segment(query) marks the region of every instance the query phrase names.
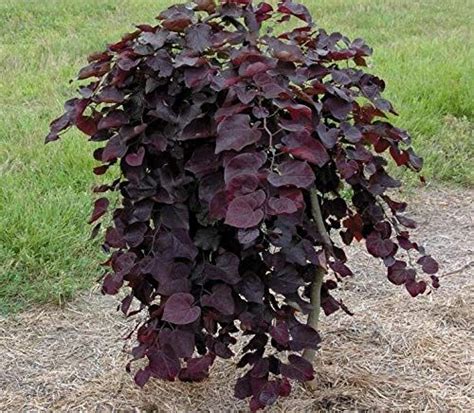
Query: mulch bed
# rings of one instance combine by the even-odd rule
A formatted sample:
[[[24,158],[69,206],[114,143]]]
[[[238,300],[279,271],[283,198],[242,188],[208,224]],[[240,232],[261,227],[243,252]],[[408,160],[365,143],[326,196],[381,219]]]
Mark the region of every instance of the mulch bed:
[[[441,263],[441,288],[433,294],[413,299],[407,293],[387,281],[382,266],[364,252],[363,247],[355,247],[350,252],[355,277],[347,280],[340,295],[355,314],[352,318],[340,312],[322,320],[321,329],[323,344],[317,360],[317,389],[310,390],[297,385],[291,396],[269,410],[291,412],[327,410],[357,410],[474,411],[474,334],[472,328],[474,324],[474,190],[449,189],[425,189],[410,196],[412,214],[421,224],[416,236]],[[128,360],[129,343],[122,339],[138,321],[128,320],[113,310],[116,300],[91,291],[63,307],[38,307],[0,321],[0,411],[161,411],[165,412],[246,410],[246,404],[233,398],[233,385],[238,374],[234,361],[217,361],[208,381],[198,384],[151,382],[142,390],[138,389],[123,368]]]

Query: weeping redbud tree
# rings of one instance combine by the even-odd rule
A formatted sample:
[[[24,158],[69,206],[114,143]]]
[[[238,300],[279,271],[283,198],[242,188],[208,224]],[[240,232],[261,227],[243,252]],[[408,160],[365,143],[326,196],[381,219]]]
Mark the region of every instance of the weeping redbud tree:
[[[246,370],[235,385],[235,397],[249,400],[254,412],[291,393],[290,379],[302,382],[314,379],[313,361],[320,342],[318,323],[321,307],[327,316],[339,309],[351,313],[337,297],[338,282],[352,275],[343,246],[364,241],[367,252],[384,263],[390,283],[404,286],[413,297],[438,286],[436,261],[408,236],[415,223],[403,214],[407,204],[392,199],[387,193],[401,184],[386,172],[389,157],[399,166],[419,171],[422,163],[410,146],[410,135],[388,122],[387,113],[396,114],[391,104],[381,94],[386,86],[381,79],[363,71],[372,50],[361,39],[351,40],[339,33],[329,33],[315,26],[305,5],[286,0],[276,6],[244,0],[195,0],[193,4],[172,6],[159,15],[157,25],[138,25],[137,30],[89,57],[89,64],[80,71],[80,96],[67,102],[64,115],[52,122],[47,142],[57,140],[62,132],[73,126],[103,145],[92,154],[100,164],[93,173],[115,177],[113,182],[96,187],[94,193],[117,192],[120,205],[110,212],[103,247],[110,254],[103,280],[103,293],[112,295],[126,289],[120,308],[128,316],[147,311],[137,332],[132,361],[147,359],[135,373],[135,382],[141,387],[151,378],[200,382],[206,378],[216,357],[234,358],[233,346],[240,340],[238,367]],[[108,197],[97,198],[90,222],[103,218],[110,207]]]

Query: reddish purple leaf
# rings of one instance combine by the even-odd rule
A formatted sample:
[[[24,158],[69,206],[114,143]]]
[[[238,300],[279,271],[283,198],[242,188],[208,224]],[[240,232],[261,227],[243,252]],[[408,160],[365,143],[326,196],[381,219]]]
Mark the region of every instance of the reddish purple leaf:
[[[425,292],[427,286],[425,281],[417,281],[411,280],[405,283],[405,285],[407,290],[413,298]]]
[[[403,285],[411,278],[409,270],[407,270],[407,265],[405,262],[397,260],[395,263],[388,268],[388,278],[393,284],[398,285]]]
[[[100,77],[107,73],[109,71],[110,67],[110,63],[107,61],[103,62],[93,62],[87,66],[81,69],[78,75],[78,79],[80,80],[85,79],[92,77]]]
[[[281,198],[272,197],[268,201],[268,205],[269,209],[268,213],[272,215],[276,215],[293,214],[298,210],[298,206],[295,202],[290,199],[285,197]]]
[[[269,183],[276,187],[289,186],[294,186],[300,188],[309,188],[314,182],[315,176],[310,166],[305,162],[293,160],[288,160],[278,166],[279,174],[273,172],[269,174],[268,179]]]
[[[227,210],[225,223],[234,227],[244,229],[255,227],[261,222],[264,217],[264,213],[261,207],[265,200],[265,193],[261,190],[251,194],[238,197],[231,201]]]
[[[311,15],[308,9],[302,4],[296,3],[291,0],[285,0],[279,5],[278,10],[279,12],[295,16],[311,25],[312,21]]]
[[[291,154],[295,157],[317,165],[320,167],[324,166],[330,159],[326,150],[322,144],[316,139],[312,137],[307,131],[300,133],[292,133],[284,137],[282,141],[286,146],[281,149]]]
[[[229,161],[225,165],[225,174],[224,176],[226,184],[230,182],[233,177],[240,175],[256,175],[258,170],[263,166],[267,158],[265,154],[266,153],[259,152],[249,153],[239,154],[235,156]]]

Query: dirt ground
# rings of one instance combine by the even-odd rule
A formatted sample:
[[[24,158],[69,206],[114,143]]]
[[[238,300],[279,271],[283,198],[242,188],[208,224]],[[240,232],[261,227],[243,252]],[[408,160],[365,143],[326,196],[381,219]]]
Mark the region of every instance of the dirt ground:
[[[327,410],[426,411],[474,411],[474,330],[474,190],[425,189],[410,196],[412,214],[421,224],[416,236],[440,262],[442,287],[435,293],[413,300],[406,291],[390,284],[385,278],[382,267],[357,246],[350,251],[355,276],[347,281],[341,294],[345,302],[356,314],[352,317],[338,313],[322,320],[323,345],[317,360],[317,390],[311,391],[297,385],[291,396],[269,410],[291,412]],[[0,411],[16,412],[21,411],[161,411],[165,412],[246,410],[246,403],[233,399],[233,385],[238,374],[233,361],[220,361],[214,366],[209,381],[198,384],[151,382],[142,390],[137,389],[124,367],[129,357],[126,352],[129,347],[123,339],[137,320],[127,320],[114,310],[115,299],[102,297],[95,290],[79,297],[64,308],[36,308],[0,321]]]

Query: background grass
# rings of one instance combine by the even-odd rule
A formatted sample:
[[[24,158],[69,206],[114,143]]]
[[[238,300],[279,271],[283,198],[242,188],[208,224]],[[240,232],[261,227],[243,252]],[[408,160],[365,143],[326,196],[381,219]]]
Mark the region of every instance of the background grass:
[[[91,145],[76,132],[71,133],[58,144],[43,146],[43,139],[51,119],[60,114],[63,102],[73,94],[74,86],[68,83],[85,61],[87,55],[131,30],[134,23],[151,22],[157,13],[172,2],[155,0],[0,0],[0,200],[0,313],[23,308],[31,303],[50,301],[60,303],[79,289],[91,285],[98,275],[97,260],[101,258],[97,243],[89,241],[89,228],[86,223],[91,208],[90,191],[95,179],[92,174]],[[424,174],[429,180],[468,185],[474,185],[474,137],[473,132],[474,82],[472,77],[474,57],[472,19],[464,0],[419,0],[309,0],[304,3],[310,6],[318,24],[329,30],[338,30],[352,37],[364,37],[375,49],[372,70],[388,81],[387,96],[394,102],[401,116],[397,124],[412,131],[416,148],[425,158],[426,166]]]

